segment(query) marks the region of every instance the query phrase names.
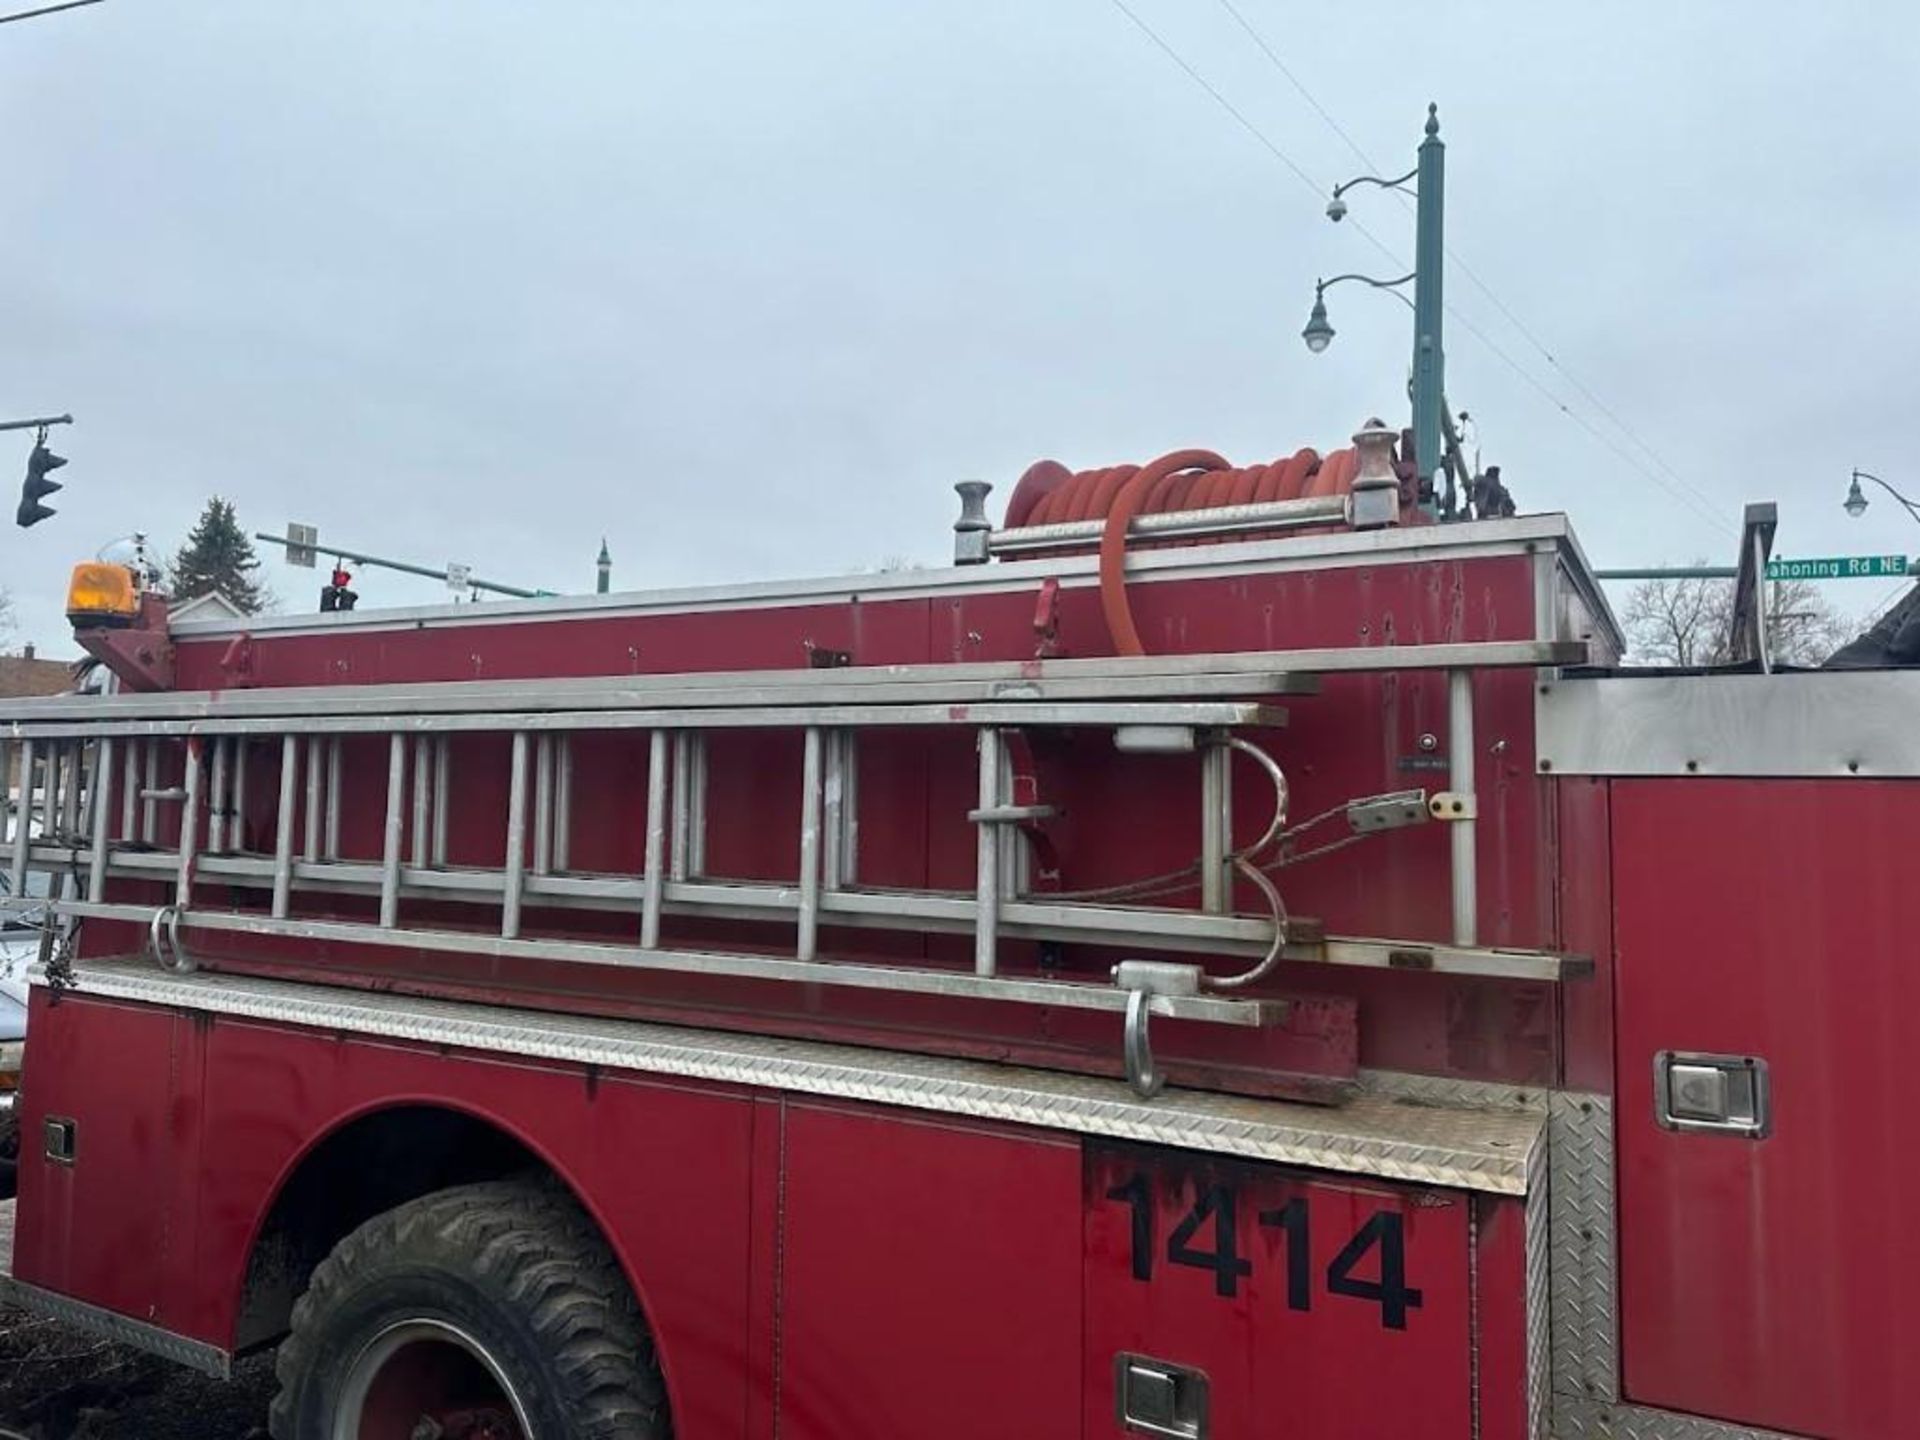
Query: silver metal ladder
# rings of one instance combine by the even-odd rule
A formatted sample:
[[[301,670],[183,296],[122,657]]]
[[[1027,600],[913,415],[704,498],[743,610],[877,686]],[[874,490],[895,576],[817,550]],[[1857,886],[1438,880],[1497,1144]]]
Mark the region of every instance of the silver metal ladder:
[[[1446,667],[1468,750],[1455,758],[1455,895],[1472,896],[1471,668],[1565,664],[1584,657],[1577,646],[1515,642],[1259,654],[914,666],[89,697],[21,702],[0,712],[0,747],[18,745],[24,798],[8,859],[16,897],[30,867],[65,876],[55,907],[60,916],[145,923],[160,964],[191,967],[182,932],[226,932],[662,972],[739,977],[1124,1012],[1129,1075],[1143,1092],[1159,1087],[1148,1041],[1149,1016],[1256,1027],[1284,1019],[1287,1002],[1240,993],[1281,959],[1556,979],[1580,973],[1580,962],[1550,954],[1445,946],[1340,938],[1294,941],[1273,885],[1234,851],[1228,767],[1236,750],[1262,764],[1276,780],[1276,827],[1284,821],[1285,777],[1268,752],[1244,738],[1285,723],[1273,699],[1312,695],[1322,673]],[[1120,749],[1201,754],[1199,910],[1036,893],[1026,827],[1046,818],[1047,806],[1016,794],[1010,742],[1023,732],[1066,727],[1108,729]],[[976,880],[972,893],[862,887],[857,816],[860,736],[875,729],[971,728],[977,745]],[[706,873],[708,736],[740,728],[801,734],[799,872],[792,884],[723,879]],[[587,873],[573,867],[574,737],[607,730],[645,733],[644,863],[636,874]],[[501,866],[448,864],[453,736],[477,732],[510,736]],[[1222,977],[1190,962],[1126,961],[1109,982],[1002,973],[1004,940],[1064,942],[1255,961],[1253,968]],[[972,935],[972,969],[835,961],[819,953],[822,924]],[[378,855],[349,858],[340,847],[345,740],[359,734],[385,737],[384,819]],[[663,917],[681,915],[790,923],[789,954],[663,945]],[[636,921],[631,943],[523,935],[524,914],[534,907],[625,912]],[[487,930],[406,924],[401,902],[425,898],[487,906]],[[300,917],[293,912],[296,894],[378,895],[376,921]],[[107,898],[114,880],[170,881],[171,903],[139,905]],[[1269,896],[1271,915],[1232,913],[1236,871]],[[205,903],[214,884],[264,893],[253,908]],[[274,821],[271,851],[245,849],[249,818]],[[278,751],[276,796],[260,796],[261,750]],[[160,824],[161,806],[180,806],[177,828]]]

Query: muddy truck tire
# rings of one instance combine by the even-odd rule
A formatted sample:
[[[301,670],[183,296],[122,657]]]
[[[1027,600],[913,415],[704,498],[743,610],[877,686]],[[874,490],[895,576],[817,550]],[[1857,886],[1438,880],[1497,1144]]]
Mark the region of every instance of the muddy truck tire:
[[[378,1215],[345,1237],[318,1267],[293,1311],[290,1334],[280,1347],[270,1425],[273,1440],[361,1440],[422,1435],[451,1440],[667,1440],[671,1433],[664,1386],[651,1337],[622,1271],[593,1223],[564,1191],[537,1181],[497,1181],[440,1190]]]

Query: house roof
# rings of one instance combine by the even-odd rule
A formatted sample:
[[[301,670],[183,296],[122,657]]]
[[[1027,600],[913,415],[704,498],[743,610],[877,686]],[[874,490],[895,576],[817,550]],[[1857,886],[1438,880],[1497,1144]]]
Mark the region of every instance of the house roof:
[[[0,696],[13,698],[63,694],[73,688],[73,674],[67,662],[15,656],[0,655]]]

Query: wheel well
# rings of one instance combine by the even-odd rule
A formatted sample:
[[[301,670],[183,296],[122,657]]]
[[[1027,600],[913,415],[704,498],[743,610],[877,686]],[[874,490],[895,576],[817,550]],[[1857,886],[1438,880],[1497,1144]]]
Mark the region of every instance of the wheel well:
[[[251,1249],[236,1329],[235,1349],[240,1352],[273,1342],[287,1331],[294,1301],[306,1287],[314,1269],[341,1239],[373,1216],[425,1194],[452,1186],[522,1174],[552,1173],[544,1161],[511,1135],[467,1113],[432,1106],[408,1105],[375,1112],[350,1121],[314,1147],[284,1183]]]

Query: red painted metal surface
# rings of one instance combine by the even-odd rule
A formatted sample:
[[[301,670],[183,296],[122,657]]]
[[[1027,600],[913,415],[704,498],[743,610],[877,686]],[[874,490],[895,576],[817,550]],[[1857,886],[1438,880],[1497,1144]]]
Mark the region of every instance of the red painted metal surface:
[[[1077,1137],[454,1052],[68,997],[52,1008],[38,992],[35,1036],[53,1036],[29,1083],[25,1121],[34,1135],[53,1095],[80,1126],[79,1161],[69,1170],[27,1152],[15,1272],[24,1280],[222,1347],[232,1345],[249,1251],[279,1190],[318,1143],[355,1119],[397,1105],[433,1105],[471,1114],[520,1139],[572,1188],[611,1239],[660,1342],[678,1436],[892,1440],[900,1436],[1113,1436],[1114,1355],[1122,1349],[1204,1369],[1212,1382],[1214,1434],[1291,1440],[1462,1439],[1471,1433],[1469,1197],[1136,1147],[1083,1144]],[[1498,1231],[1483,1230],[1480,1309],[1487,1353],[1511,1350],[1516,1275]],[[1187,1222],[1215,1190],[1233,1218],[1225,1235],[1219,1212]]]
[[[1912,1104],[1913,1017],[1920,1012],[1920,965],[1915,965],[1913,855],[1920,828],[1920,783],[1909,781],[1744,781],[1668,779],[1614,783],[1614,896],[1617,918],[1620,1309],[1626,1393],[1639,1402],[1843,1440],[1913,1435],[1920,1420],[1920,1371],[1912,1357],[1912,1298],[1920,1289],[1920,1236],[1907,1211],[1920,1185],[1920,1114]],[[1664,1131],[1653,1121],[1652,1064],[1662,1048],[1760,1056],[1770,1064],[1775,1112],[1772,1136],[1760,1141]]]
[[[1467,1440],[1472,1434],[1468,1245],[1469,1201],[1461,1194],[1366,1183],[1183,1154],[1088,1143],[1085,1169],[1086,1327],[1084,1430],[1087,1440],[1122,1440],[1114,1409],[1114,1355],[1129,1352],[1199,1370],[1209,1378],[1211,1434],[1256,1440]],[[1395,1286],[1389,1255],[1399,1251],[1405,1282]],[[1354,1292],[1385,1285],[1386,1299]]]
[[[1553,852],[1557,906],[1557,942],[1562,951],[1590,958],[1595,968],[1589,980],[1562,988],[1554,995],[1561,1013],[1562,1084],[1570,1088],[1606,1093],[1612,1089],[1614,1040],[1613,911],[1610,792],[1607,780],[1588,777],[1567,777],[1556,782]]]
[[[1530,1377],[1526,1240],[1528,1202],[1518,1198],[1477,1196],[1472,1200],[1476,1235],[1473,1263],[1479,1440],[1545,1440],[1532,1434],[1530,1427],[1530,1381],[1547,1384],[1547,1376]],[[1548,1198],[1543,1194],[1533,1197],[1530,1203],[1545,1206]]]
[[[661,1342],[678,1434],[690,1440],[741,1435],[746,1375],[753,1105],[746,1095],[712,1087],[597,1075],[572,1067],[467,1056],[248,1023],[110,1005],[73,996],[50,1008],[36,990],[34,1075],[25,1101],[24,1133],[35,1136],[48,1109],[78,1120],[79,1156],[71,1169],[46,1162],[31,1145],[24,1156],[14,1273],[22,1280],[224,1348],[231,1347],[250,1249],[280,1187],[314,1146],[356,1117],[398,1105],[434,1105],[480,1116],[521,1141],[565,1180],[608,1235]]]
[[[787,1110],[777,1434],[784,1440],[958,1440],[987,1434],[1012,1440],[1057,1440],[1077,1433],[1080,1402],[1081,1265],[1078,1229],[1080,1150],[1074,1139],[791,1103]]]
[[[367,629],[351,623],[319,634],[257,636],[252,675],[262,686],[805,666],[812,649],[847,649],[858,664],[1030,658],[1043,576],[1003,589],[817,603],[465,623],[455,627]],[[1280,970],[1273,991],[1312,999],[1301,1032],[1266,1035],[1167,1025],[1156,1040],[1176,1080],[1264,1093],[1350,1076],[1358,1064],[1539,1084],[1554,1078],[1556,1022],[1550,985],[1294,966]],[[1145,649],[1159,653],[1530,637],[1534,623],[1531,558],[1518,554],[1132,581],[1128,601]],[[538,967],[499,967],[489,981],[568,1004],[653,1005],[695,1019],[980,1054],[1008,1054],[1034,1063],[1112,1069],[1111,1020],[830,992],[797,999],[777,987],[564,975]],[[1061,736],[1033,747],[1042,795],[1066,809],[1048,828],[1066,887],[1105,885],[1187,865],[1198,851],[1198,784],[1191,761],[1116,756],[1106,743]],[[1268,742],[1289,773],[1296,819],[1364,794],[1444,782],[1445,680],[1440,674],[1334,677],[1320,696],[1289,703],[1290,725]],[[1480,912],[1485,943],[1545,947],[1555,936],[1550,787],[1534,775],[1530,678],[1520,672],[1478,675]],[[863,742],[860,814],[863,882],[968,889],[976,866],[968,737],[894,733]],[[1445,827],[1432,826],[1380,836],[1363,846],[1280,873],[1290,908],[1344,934],[1444,941],[1450,933]],[[793,737],[744,733],[715,741],[710,768],[709,872],[726,878],[791,881],[797,866],[799,762]],[[639,869],[645,743],[628,734],[581,737],[575,767],[595,781],[576,790],[573,869],[631,874]],[[505,738],[460,736],[453,745],[452,863],[499,863],[505,803]],[[383,741],[349,741],[344,854],[373,859],[380,851]],[[1059,655],[1111,653],[1098,589],[1082,583],[1058,588],[1050,611]],[[826,953],[853,958],[965,962],[954,938],[825,930]],[[367,969],[381,983],[446,984],[458,979],[443,962],[359,950],[327,957],[307,946],[301,961]],[[669,920],[668,941],[785,950],[789,928]],[[182,685],[223,686],[224,636],[181,643]],[[260,753],[246,830],[257,848],[271,841],[274,757]],[[1235,809],[1249,838],[1272,802],[1265,780],[1248,765],[1235,772]],[[529,911],[527,933],[606,934],[607,920]],[[1103,974],[1117,954],[1070,946],[1060,961],[1067,973]],[[207,955],[284,964],[297,955],[255,945],[244,955],[205,940]],[[406,906],[407,914],[485,924],[474,907]],[[1007,946],[1010,974],[1038,966],[1036,947]]]

